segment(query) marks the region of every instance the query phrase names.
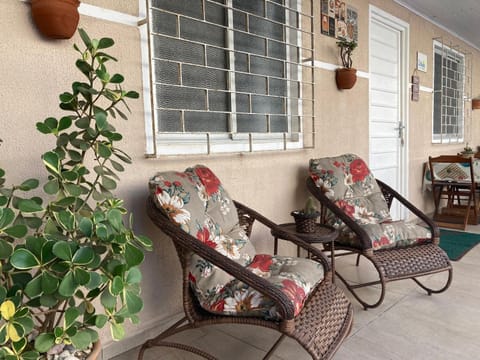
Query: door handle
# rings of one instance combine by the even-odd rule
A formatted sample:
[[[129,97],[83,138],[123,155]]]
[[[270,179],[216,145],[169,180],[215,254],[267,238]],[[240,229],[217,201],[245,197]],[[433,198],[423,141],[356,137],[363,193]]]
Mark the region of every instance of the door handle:
[[[393,129],[398,131],[398,138],[400,138],[402,147],[404,144],[404,136],[403,132],[405,128],[405,125],[401,124],[403,123],[401,122],[400,121],[398,127],[397,127]]]

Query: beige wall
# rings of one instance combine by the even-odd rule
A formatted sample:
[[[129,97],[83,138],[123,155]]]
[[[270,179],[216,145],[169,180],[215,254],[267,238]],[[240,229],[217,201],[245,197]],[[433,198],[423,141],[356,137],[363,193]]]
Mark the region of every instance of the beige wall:
[[[212,168],[222,180],[233,197],[257,209],[277,222],[290,221],[289,212],[302,204],[307,196],[304,182],[309,158],[354,152],[368,159],[368,78],[359,78],[354,88],[347,91],[337,91],[333,71],[317,69],[315,75],[317,137],[315,149],[274,153],[240,154],[172,157],[159,159],[145,159],[144,154],[145,146],[143,104],[141,100],[131,103],[132,113],[128,122],[119,121],[116,126],[124,135],[124,148],[135,160],[125,173],[119,186],[119,195],[126,199],[128,208],[134,213],[137,230],[155,239],[155,250],[147,256],[144,266],[143,295],[145,303],[140,325],[130,327],[124,342],[112,344],[107,333],[103,334],[106,358],[141,341],[160,330],[170,318],[181,313],[179,269],[171,243],[152,226],[144,212],[148,178],[157,171],[172,169],[179,170],[196,163],[202,163]],[[18,0],[0,0],[0,50],[2,62],[0,69],[1,116],[0,137],[4,141],[0,149],[0,166],[7,170],[8,181],[15,183],[29,177],[46,177],[39,160],[40,154],[52,147],[51,138],[38,134],[34,124],[48,116],[59,116],[58,94],[69,88],[78,75],[73,65],[76,57],[71,44],[79,41],[78,34],[71,40],[51,41],[40,36],[31,21],[28,3]],[[421,169],[429,154],[454,153],[460,150],[464,145],[431,145],[431,95],[421,91],[419,103],[409,102],[409,197],[417,205],[427,210],[432,208],[430,200],[422,194],[420,187]],[[416,52],[420,51],[428,55],[428,64],[432,64],[432,38],[439,36],[449,37],[444,32],[389,0],[350,0],[349,4],[357,7],[359,16],[359,46],[354,55],[354,67],[368,74],[368,30],[369,2],[410,23],[410,77],[415,66]],[[126,85],[135,90],[142,92],[141,73],[140,38],[136,28],[81,15],[80,25],[93,37],[110,36],[117,41],[112,53],[121,60],[114,66],[115,70],[125,75]],[[320,23],[316,22],[315,60],[336,64],[340,64],[334,39],[319,34]],[[139,8],[136,1],[86,0],[88,4],[104,7],[136,16]],[[480,145],[480,111],[473,114],[467,138],[472,146]],[[480,53],[470,48],[474,57],[473,74],[473,96],[480,96],[480,87],[475,80],[480,79]],[[432,73],[421,74],[420,79],[423,86],[432,87]],[[257,232],[254,240],[260,251],[268,249]],[[318,1],[315,1],[315,15],[319,14]]]

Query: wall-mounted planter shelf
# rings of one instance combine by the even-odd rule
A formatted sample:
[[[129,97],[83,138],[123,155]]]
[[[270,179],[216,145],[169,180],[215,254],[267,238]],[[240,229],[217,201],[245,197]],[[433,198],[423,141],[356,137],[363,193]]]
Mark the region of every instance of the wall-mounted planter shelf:
[[[57,39],[70,39],[76,31],[79,20],[79,16],[78,7],[80,4],[79,0],[31,0],[31,11],[33,20],[40,32],[47,37]]]
[[[480,109],[480,99],[472,99],[472,109]]]
[[[336,70],[336,80],[337,88],[341,90],[344,89],[351,89],[355,84],[357,79],[357,75],[356,74],[357,70],[353,68],[339,68],[337,69]]]

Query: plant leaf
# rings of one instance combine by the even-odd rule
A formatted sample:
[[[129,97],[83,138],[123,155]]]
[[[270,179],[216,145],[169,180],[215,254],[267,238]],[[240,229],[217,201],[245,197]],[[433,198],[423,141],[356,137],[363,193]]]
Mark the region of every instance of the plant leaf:
[[[128,272],[126,279],[126,282],[129,284],[136,284],[141,282],[142,276],[141,272],[138,267],[132,267]]]
[[[112,154],[112,152],[110,148],[104,144],[99,142],[97,142],[97,152],[99,156],[105,158],[109,158]]]
[[[61,259],[67,261],[71,261],[73,255],[71,246],[65,241],[58,241],[53,245],[53,249],[52,250],[54,255],[55,255]]]
[[[120,340],[125,336],[125,332],[124,328],[121,324],[111,323],[110,324],[111,335],[114,340]]]
[[[141,311],[143,307],[143,301],[135,292],[128,290],[125,292],[125,300],[127,308],[130,314],[135,314]]]
[[[93,261],[95,254],[94,250],[90,247],[86,246],[82,247],[80,247],[75,253],[72,259],[72,263],[76,265],[86,265]]]
[[[65,297],[70,297],[74,294],[78,284],[75,282],[73,273],[70,270],[64,277],[61,282],[59,286],[59,294]]]
[[[80,267],[78,267],[74,269],[74,276],[75,282],[79,284],[81,286],[83,286],[89,283],[90,281],[90,272],[87,271]]]
[[[13,318],[16,309],[14,303],[10,300],[5,300],[0,306],[0,313],[4,320],[5,319],[7,321]]]
[[[37,179],[33,179],[33,178],[25,181],[19,186],[20,190],[24,191],[28,191],[37,188],[39,184],[39,182]]]
[[[13,222],[15,218],[15,214],[13,210],[8,208],[0,208],[0,229],[2,229],[8,226]]]
[[[34,298],[41,295],[42,293],[42,276],[38,276],[34,278],[26,285],[25,290],[26,295],[31,298]]]
[[[31,199],[20,199],[18,203],[18,207],[20,211],[26,213],[30,213],[39,212],[44,210],[42,206],[40,205],[35,201]]]
[[[108,48],[114,45],[114,40],[110,38],[101,38],[99,41],[97,49],[103,49]]]
[[[10,243],[5,240],[0,238],[0,259],[6,259],[11,255],[13,251],[13,247]]]
[[[45,271],[42,274],[41,284],[43,292],[46,294],[54,294],[55,292],[58,288],[59,284],[59,279],[56,277]]]
[[[72,120],[70,116],[64,116],[66,117],[62,117],[59,122],[58,129],[59,132],[66,129],[70,127],[72,123]]]
[[[93,229],[93,225],[92,221],[88,218],[84,218],[86,217],[82,218],[81,218],[79,222],[79,227],[82,232],[86,237],[90,237],[92,233]]]
[[[17,224],[19,225],[15,225],[6,229],[4,229],[4,232],[10,236],[16,238],[21,238],[25,236],[28,232],[28,228],[25,225],[21,224]]]
[[[107,218],[110,223],[115,230],[120,232],[124,229],[123,220],[122,214],[119,209],[110,209],[107,213]]]
[[[113,280],[111,281],[110,286],[110,291],[113,296],[117,296],[123,291],[124,287],[122,278],[119,276],[115,276]]]
[[[22,248],[17,248],[12,255],[10,259],[12,265],[16,268],[22,270],[28,270],[36,267],[40,265],[39,261],[32,252],[26,249]]]
[[[117,300],[110,292],[109,288],[107,286],[102,293],[100,297],[101,304],[106,308],[109,309],[114,309],[116,305]]]
[[[125,246],[125,260],[129,267],[137,266],[141,264],[144,258],[144,255],[142,251],[132,245],[127,243]]]
[[[46,166],[49,171],[55,174],[60,174],[60,161],[58,156],[55,152],[51,151],[46,153],[42,157],[44,165]]]
[[[67,210],[61,210],[60,212],[54,213],[55,217],[58,222],[65,230],[69,231],[73,231],[75,228],[75,217],[74,215],[71,211]]]
[[[113,83],[122,83],[124,81],[124,77],[120,74],[115,74],[111,77],[110,82]]]
[[[45,353],[46,352],[52,347],[55,345],[55,337],[53,334],[49,333],[40,333],[35,339],[35,349],[41,353]]]
[[[59,185],[57,179],[53,179],[51,180],[45,184],[43,188],[46,193],[50,195],[56,194],[57,193],[59,189]]]
[[[71,327],[80,314],[77,308],[73,307],[68,307],[64,314],[64,328],[67,329]]]
[[[92,342],[91,336],[90,336],[89,332],[85,331],[78,331],[75,335],[71,336],[70,339],[75,347],[77,349],[82,350],[87,348]]]

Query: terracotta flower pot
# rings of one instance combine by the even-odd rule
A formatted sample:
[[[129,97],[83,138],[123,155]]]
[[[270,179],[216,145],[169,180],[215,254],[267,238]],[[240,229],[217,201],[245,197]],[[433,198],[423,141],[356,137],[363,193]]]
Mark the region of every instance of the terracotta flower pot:
[[[79,20],[78,7],[80,3],[79,0],[31,0],[31,7],[32,17],[37,27],[42,34],[48,37],[58,39],[67,39],[72,37],[76,30]]]
[[[89,355],[86,360],[95,360],[100,359],[101,347],[102,349],[100,340],[99,340],[93,344],[93,348],[91,353]]]
[[[357,79],[357,75],[356,74],[357,70],[353,68],[340,68],[336,70],[336,80],[337,88],[340,89],[351,89],[354,85],[355,84]]]

